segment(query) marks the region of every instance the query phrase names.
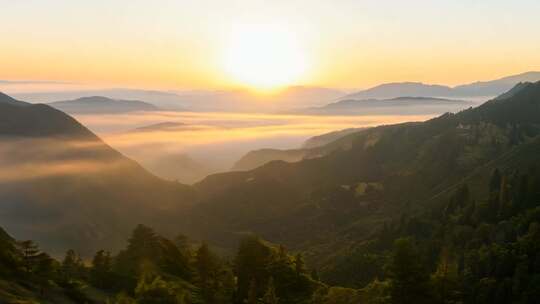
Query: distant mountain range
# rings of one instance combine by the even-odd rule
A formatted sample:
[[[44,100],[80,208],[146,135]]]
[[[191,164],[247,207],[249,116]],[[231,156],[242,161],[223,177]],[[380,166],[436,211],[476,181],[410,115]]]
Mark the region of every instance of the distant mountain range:
[[[387,100],[402,97],[422,97],[454,99],[491,98],[506,92],[519,82],[540,81],[540,72],[532,71],[489,81],[481,81],[452,87],[443,85],[408,82],[387,83],[346,95],[340,90],[312,86],[292,86],[278,92],[266,94],[255,93],[244,89],[215,91],[206,90],[194,91],[160,91],[129,89],[107,89],[75,91],[20,93],[13,95],[17,98],[32,102],[48,103],[60,100],[69,100],[92,96],[104,96],[111,99],[130,100],[140,100],[151,104],[163,110],[216,111],[239,112],[281,112],[314,107],[319,107],[342,100],[367,100],[374,99]]]
[[[446,112],[454,112],[472,106],[472,102],[460,100],[454,100],[430,97],[397,97],[390,99],[370,99],[364,100],[346,99],[320,107],[309,108],[295,111],[295,113],[313,115],[393,115],[416,114],[440,114]]]
[[[80,91],[73,90],[59,91],[21,93],[13,94],[13,97],[33,103],[50,103],[62,100],[72,100],[92,96],[101,96],[117,100],[140,100],[154,105],[159,108],[167,110],[176,109],[183,109],[183,105],[182,100],[178,94],[170,92],[149,90],[127,89],[119,88],[115,89],[78,90]]]
[[[320,87],[298,86],[292,86],[277,92],[264,94],[242,89],[235,90],[213,91],[202,91],[187,93],[179,92],[184,104],[190,109],[196,111],[221,111],[232,112],[236,111],[247,112],[269,112],[278,111],[284,109],[291,109],[295,107],[322,105],[343,95],[342,91]]]
[[[136,100],[129,100],[113,99],[101,96],[92,96],[88,97],[83,97],[72,100],[60,101],[49,103],[49,105],[64,112],[71,114],[116,114],[140,111],[156,111],[160,109],[154,105],[144,102]]]
[[[90,96],[104,96],[111,99],[132,100],[140,100],[152,104],[161,109],[179,111],[187,110],[194,111],[207,111],[248,112],[274,111],[278,109],[322,105],[343,95],[342,91],[326,88],[302,86],[293,86],[274,93],[262,94],[245,89],[214,91],[209,90],[168,92],[130,89],[117,89],[73,91],[24,93],[14,94],[17,98],[34,102],[48,103],[60,100],[75,99]]]
[[[353,99],[357,100],[372,99],[389,99],[406,96],[459,98],[470,97],[491,97],[499,95],[509,90],[519,82],[529,82],[540,81],[540,72],[531,71],[490,81],[481,81],[452,87],[441,85],[436,85],[412,82],[386,83],[364,90],[353,93],[340,98],[341,99]]]

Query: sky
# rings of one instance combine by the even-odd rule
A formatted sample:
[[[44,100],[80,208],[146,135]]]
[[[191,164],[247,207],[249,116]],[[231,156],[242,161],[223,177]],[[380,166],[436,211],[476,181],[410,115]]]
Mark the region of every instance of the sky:
[[[415,81],[453,85],[479,80],[487,80],[532,70],[540,70],[540,41],[538,37],[540,0],[407,0],[332,0],[230,0],[226,1],[144,0],[26,0],[22,1],[0,0],[0,80],[33,80],[65,82],[106,87],[125,87],[159,89],[221,89],[243,87],[266,89],[289,85],[308,85],[341,88],[362,88],[384,82],[401,81]]]

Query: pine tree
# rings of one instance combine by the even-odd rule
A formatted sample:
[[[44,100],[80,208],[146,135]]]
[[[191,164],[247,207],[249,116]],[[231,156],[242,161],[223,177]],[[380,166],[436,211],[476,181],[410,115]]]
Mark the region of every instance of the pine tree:
[[[237,254],[234,261],[234,271],[237,278],[237,286],[236,303],[243,303],[248,296],[248,293],[251,287],[251,283],[253,280],[260,284],[261,284],[267,281],[269,277],[269,269],[273,259],[274,255],[273,251],[258,238],[254,236],[250,236],[243,239],[240,243]]]
[[[174,242],[178,249],[184,256],[188,261],[191,261],[194,255],[192,249],[191,245],[187,236],[180,234],[174,240]]]
[[[196,253],[195,260],[195,266],[197,273],[197,277],[198,285],[201,289],[201,292],[206,303],[214,303],[217,291],[218,286],[216,286],[217,281],[217,277],[218,267],[217,259],[210,251],[207,244],[203,243],[199,248]]]
[[[299,276],[304,273],[305,273],[305,264],[302,256],[299,252],[295,257],[294,263],[297,276]]]
[[[424,267],[422,263],[422,258],[418,252],[412,240],[408,239],[398,239],[395,243],[390,264],[388,266],[388,276],[390,279],[390,290],[392,303],[399,304],[415,303],[419,304],[424,303],[431,303],[431,299],[429,285],[429,273]]]
[[[81,279],[84,269],[84,265],[80,257],[74,250],[70,249],[66,253],[65,257],[62,263],[62,274],[64,275],[64,279],[67,281],[74,279]]]
[[[178,294],[169,284],[158,276],[146,275],[142,275],[140,280],[135,290],[136,300],[137,298],[136,304],[179,304],[180,300],[182,296]]]
[[[91,276],[91,280],[96,287],[102,288],[106,288],[110,287],[112,271],[112,261],[110,253],[103,250],[99,250],[95,255],[92,261]]]
[[[499,170],[500,169],[495,169],[490,180],[489,188],[490,192],[497,192],[500,190],[501,182],[501,174]]]
[[[30,273],[34,272],[38,261],[39,261],[39,257],[40,251],[38,246],[34,242],[30,240],[25,240],[27,241],[22,241],[18,243],[19,251],[21,252],[22,260],[22,264],[25,272]]]
[[[320,281],[320,278],[318,273],[316,269],[312,269],[311,274],[311,278],[315,281]]]
[[[432,278],[433,284],[435,288],[435,293],[437,296],[438,303],[454,303],[458,296],[457,292],[458,278],[458,266],[447,248],[443,248],[441,252],[439,261],[436,272],[433,274]]]
[[[143,225],[138,225],[133,231],[131,236],[128,240],[128,244],[127,248],[119,253],[116,259],[116,265],[118,272],[124,275],[135,277],[139,275],[142,271],[141,267],[156,267],[161,257],[161,248],[159,238],[151,228]]]
[[[256,304],[260,301],[258,301],[257,287],[256,282],[255,280],[251,280],[249,287],[248,293],[247,295],[246,304]]]
[[[262,299],[262,302],[265,304],[277,304],[279,301],[278,297],[277,297],[274,285],[274,281],[272,277],[270,277],[270,278],[267,285],[267,289]]]

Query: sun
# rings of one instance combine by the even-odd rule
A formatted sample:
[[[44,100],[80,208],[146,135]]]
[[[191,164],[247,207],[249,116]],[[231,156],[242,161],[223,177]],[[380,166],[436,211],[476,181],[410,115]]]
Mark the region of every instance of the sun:
[[[243,25],[232,30],[226,46],[224,62],[227,74],[237,83],[261,90],[271,90],[293,84],[301,79],[306,71],[307,66],[306,53],[302,48],[298,37],[293,32],[282,27],[271,25]]]

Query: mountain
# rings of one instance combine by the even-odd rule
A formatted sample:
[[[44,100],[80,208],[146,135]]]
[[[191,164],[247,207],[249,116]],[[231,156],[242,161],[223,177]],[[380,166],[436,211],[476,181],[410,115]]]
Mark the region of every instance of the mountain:
[[[486,194],[478,184],[487,184],[490,173],[496,167],[512,170],[523,169],[540,162],[540,154],[536,153],[540,147],[540,82],[523,85],[509,98],[491,100],[480,106],[454,114],[448,113],[425,122],[380,126],[344,136],[350,145],[321,156],[292,163],[274,161],[253,170],[212,175],[195,185],[201,194],[200,202],[191,211],[188,224],[203,238],[228,246],[245,233],[255,233],[269,240],[306,252],[306,258],[311,265],[325,269],[339,257],[345,258],[350,250],[366,241],[387,222],[398,219],[405,214],[412,215],[430,210],[446,199],[464,180],[468,181],[474,194],[481,197]]]
[[[73,90],[42,92],[18,93],[12,95],[19,99],[34,103],[49,103],[61,100],[71,100],[91,96],[103,96],[111,99],[120,100],[143,100],[160,108],[166,110],[184,110],[184,105],[182,99],[178,94],[171,92],[148,90],[143,90],[119,88],[112,89],[75,90]]]
[[[5,137],[18,137],[35,138],[58,137],[73,139],[88,140],[97,140],[97,137],[77,122],[72,118],[57,110],[46,105],[40,104],[30,104],[16,100],[6,95],[2,94],[0,97],[0,120],[0,136]]]
[[[195,160],[188,155],[181,153],[170,153],[166,154],[161,154],[156,157],[141,160],[141,164],[149,171],[158,176],[165,179],[178,181],[187,184],[191,184],[199,181],[211,174],[217,172],[213,167]]]
[[[213,173],[220,172],[214,166],[195,160],[183,151],[172,149],[157,149],[144,150],[140,149],[135,149],[126,152],[140,163],[147,170],[159,177],[168,180],[176,181],[187,184],[191,184],[200,181],[205,177]],[[197,130],[205,126],[191,125],[174,121],[167,121],[148,125],[140,127],[127,131],[126,134],[131,134],[137,136],[170,136],[165,132],[171,132],[171,136],[178,136],[182,133],[172,133],[175,132],[190,131]]]
[[[343,95],[341,91],[327,88],[303,86],[292,86],[276,92],[262,94],[245,89],[223,90],[179,91],[173,92],[127,89],[103,89],[76,91],[21,93],[15,95],[15,97],[32,102],[51,102],[59,100],[70,100],[90,96],[104,96],[111,99],[128,100],[143,100],[163,110],[185,111],[187,108],[191,111],[205,111],[248,112],[275,111],[321,105],[325,104]]]
[[[251,151],[245,155],[240,158],[233,166],[231,170],[234,171],[244,171],[253,169],[261,166],[269,162],[277,160],[288,162],[296,162],[302,160],[306,155],[307,151],[300,149],[281,150],[277,149],[261,149],[257,150]]]
[[[141,111],[155,111],[160,110],[155,106],[145,102],[134,100],[128,100],[112,99],[100,96],[92,96],[90,97],[83,97],[72,100],[52,102],[49,105],[64,112],[71,114],[114,114]]]
[[[359,128],[351,128],[324,134],[310,138],[298,149],[261,149],[248,152],[235,163],[230,171],[245,171],[254,169],[273,161],[297,162],[306,159],[320,157],[328,154],[340,149],[348,149],[350,146],[350,140],[346,136],[364,130]]]
[[[523,74],[514,75],[490,81],[481,81],[469,84],[462,85],[454,87],[453,89],[458,95],[465,96],[494,96],[499,95],[511,89],[517,84],[521,82],[533,82],[540,81],[540,72],[534,72],[530,72],[522,73]]]
[[[303,143],[302,148],[305,149],[310,149],[324,146],[329,144],[347,135],[363,130],[365,128],[350,128],[331,132],[312,137],[308,139]]]
[[[180,129],[184,129],[187,125],[183,123],[177,122],[160,122],[162,123],[158,123],[140,127],[131,130],[131,132],[148,132],[167,131],[175,131]]]
[[[270,112],[283,111],[292,109],[325,104],[343,95],[342,91],[327,88],[304,86],[292,86],[276,92],[264,93],[254,92],[246,89],[242,89],[215,91],[178,92],[186,106],[190,109],[196,111],[252,112]]]
[[[390,99],[371,99],[361,100],[349,99],[343,100],[320,107],[306,109],[298,111],[303,114],[318,115],[377,115],[430,114],[438,114],[446,112],[457,111],[473,105],[471,102],[460,100],[454,100],[430,97],[398,97]]]
[[[77,249],[81,253],[88,254],[96,248],[119,248],[131,228],[138,223],[157,223],[162,230],[176,233],[171,217],[177,211],[188,206],[195,196],[192,188],[173,182],[166,182],[150,174],[137,164],[102,142],[97,136],[66,114],[47,105],[16,102],[2,95],[0,106],[0,198],[2,205],[0,222],[19,239],[32,239],[38,241],[47,249],[54,253],[62,252],[69,248]]]
[[[1,92],[0,93],[0,104],[6,104],[13,105],[24,106],[28,105],[28,103],[22,102],[15,99]]]
[[[355,100],[374,99],[390,99],[405,96],[412,96],[429,97],[433,96],[437,97],[444,96],[452,96],[452,88],[441,85],[433,85],[416,82],[398,82],[394,83],[389,83],[378,85],[374,87],[351,94],[345,96],[340,99],[351,99]]]
[[[472,97],[483,97],[496,96],[504,93],[520,82],[529,82],[540,81],[540,72],[531,72],[524,73],[510,76],[499,79],[488,81],[478,82],[451,87],[447,86],[426,84],[417,82],[409,82],[391,83],[383,84],[345,96],[339,99],[352,99],[356,100],[371,99],[389,99],[406,96],[433,97],[461,98]]]

